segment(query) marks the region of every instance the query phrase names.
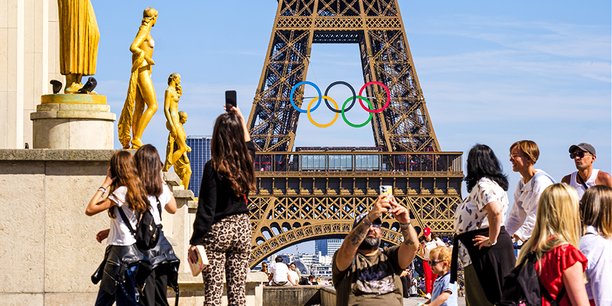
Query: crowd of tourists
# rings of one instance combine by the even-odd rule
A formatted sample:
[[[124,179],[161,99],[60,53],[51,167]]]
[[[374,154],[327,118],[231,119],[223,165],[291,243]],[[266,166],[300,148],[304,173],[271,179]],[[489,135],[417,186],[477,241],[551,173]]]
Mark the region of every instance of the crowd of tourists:
[[[530,297],[508,296],[510,280],[526,263],[535,269],[541,293],[538,297],[543,305],[612,305],[612,283],[604,276],[612,274],[612,176],[592,166],[598,154],[593,146],[585,143],[569,146],[569,152],[577,171],[562,178],[560,182],[535,166],[540,154],[537,143],[522,139],[511,145],[509,151],[513,171],[520,173],[521,178],[514,192],[514,204],[510,205],[508,197],[508,179],[492,149],[479,143],[468,152],[466,182],[468,195],[456,208],[452,247],[447,246],[434,236],[428,227],[417,233],[407,208],[399,204],[392,195],[379,195],[370,211],[357,215],[351,231],[331,260],[338,305],[403,305],[401,278],[418,254],[423,258],[429,305],[457,305],[457,270],[463,270],[466,305],[503,305]],[[96,239],[100,242],[106,238],[108,246],[101,265],[91,279],[101,283],[96,305],[167,305],[166,289],[169,285],[177,290],[178,259],[161,230],[161,211],[176,212],[176,201],[161,175],[162,163],[156,149],[150,145],[144,145],[133,155],[123,150],[114,154],[106,177],[87,205],[86,214],[91,216],[107,210],[111,228],[98,232]],[[204,305],[220,305],[225,283],[228,305],[246,305],[246,278],[251,250],[251,228],[248,212],[248,192],[255,190],[254,147],[240,108],[231,106],[215,122],[211,146],[211,160],[206,163],[202,176],[201,190],[190,243],[190,251],[202,244],[211,263],[203,269]],[[271,285],[300,284],[299,270],[279,263],[268,271]],[[381,248],[383,214],[396,220],[391,230],[399,231],[403,241],[399,246]],[[140,226],[148,212],[153,234],[143,232]],[[155,238],[143,247],[139,234]],[[307,284],[314,284],[317,280],[308,278]]]

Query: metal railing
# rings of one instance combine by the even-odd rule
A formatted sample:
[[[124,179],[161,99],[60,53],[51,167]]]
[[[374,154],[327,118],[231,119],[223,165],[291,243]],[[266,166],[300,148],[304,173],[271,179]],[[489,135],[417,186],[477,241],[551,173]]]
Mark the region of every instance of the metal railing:
[[[313,151],[309,152],[257,152],[255,159],[255,170],[261,172],[269,171],[278,172],[289,172],[293,171],[306,172],[335,172],[339,171],[348,172],[428,172],[461,173],[462,169],[461,158],[462,152],[383,152],[361,151]]]

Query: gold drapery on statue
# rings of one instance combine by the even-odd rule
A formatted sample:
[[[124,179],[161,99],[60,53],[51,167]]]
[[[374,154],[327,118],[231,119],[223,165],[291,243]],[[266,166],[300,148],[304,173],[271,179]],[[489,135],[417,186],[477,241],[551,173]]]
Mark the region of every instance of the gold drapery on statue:
[[[95,75],[96,69],[98,46],[100,35],[94,10],[89,0],[58,0],[60,48],[60,73],[66,76],[66,93],[76,92],[81,86],[81,77],[85,75]]]

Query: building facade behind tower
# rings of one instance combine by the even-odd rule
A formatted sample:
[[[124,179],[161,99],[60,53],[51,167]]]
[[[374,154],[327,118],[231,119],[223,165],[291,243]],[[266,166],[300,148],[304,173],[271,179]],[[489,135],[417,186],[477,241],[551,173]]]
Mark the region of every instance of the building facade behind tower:
[[[188,157],[190,161],[192,170],[192,175],[190,183],[188,189],[192,191],[197,198],[199,195],[199,191],[201,184],[201,180],[204,167],[207,161],[211,159],[211,150],[210,146],[211,142],[211,136],[187,136],[187,145],[191,147],[191,152],[188,152]]]
[[[335,252],[338,248],[339,249],[343,241],[343,239],[321,239],[315,241],[315,253],[319,253],[320,252],[322,256],[332,256]]]

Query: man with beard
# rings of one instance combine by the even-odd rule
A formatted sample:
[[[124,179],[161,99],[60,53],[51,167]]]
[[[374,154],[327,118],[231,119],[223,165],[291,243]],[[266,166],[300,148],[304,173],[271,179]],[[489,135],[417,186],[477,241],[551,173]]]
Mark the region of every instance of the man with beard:
[[[576,145],[571,145],[569,149],[570,157],[574,162],[577,169],[578,170],[562,178],[562,182],[568,184],[576,189],[580,198],[581,198],[587,189],[596,185],[604,185],[612,188],[612,176],[605,172],[593,168],[593,164],[596,158],[596,150],[591,144],[585,143],[581,143]]]
[[[403,305],[402,290],[400,275],[412,262],[416,254],[418,246],[418,240],[416,232],[411,224],[408,210],[397,203],[394,197],[389,195],[380,195],[369,213],[363,213],[356,217],[353,228],[334,255],[332,268],[333,274],[333,283],[336,290],[336,305],[342,306],[349,305]],[[403,242],[398,246],[394,246],[383,250],[379,248],[382,235],[381,226],[382,222],[380,218],[384,212],[390,213],[399,223],[399,229],[403,237]]]

